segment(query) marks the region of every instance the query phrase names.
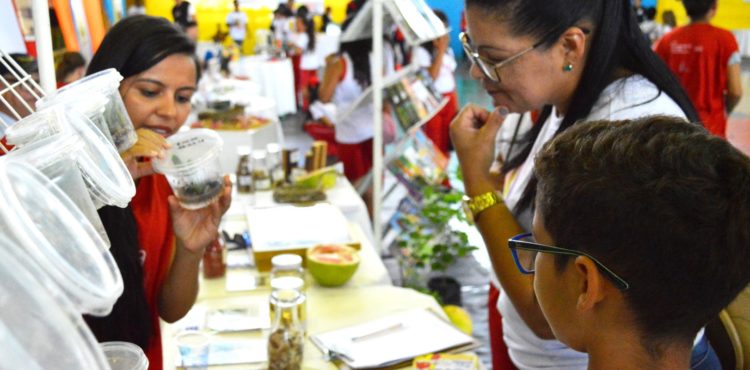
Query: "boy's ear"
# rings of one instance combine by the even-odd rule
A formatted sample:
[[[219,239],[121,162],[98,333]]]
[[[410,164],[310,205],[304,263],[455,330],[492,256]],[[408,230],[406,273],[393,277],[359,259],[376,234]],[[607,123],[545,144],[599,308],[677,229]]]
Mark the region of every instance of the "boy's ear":
[[[574,262],[574,272],[579,282],[578,287],[578,297],[576,307],[579,310],[585,311],[593,309],[597,304],[604,299],[606,286],[605,278],[600,272],[595,263],[589,258],[585,256],[578,256]]]

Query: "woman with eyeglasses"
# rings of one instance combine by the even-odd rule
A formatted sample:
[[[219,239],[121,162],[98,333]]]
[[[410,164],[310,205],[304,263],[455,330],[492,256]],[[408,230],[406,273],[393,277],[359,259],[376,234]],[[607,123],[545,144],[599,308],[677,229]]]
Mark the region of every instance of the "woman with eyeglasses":
[[[586,354],[574,351],[556,340],[537,302],[533,287],[533,275],[522,274],[516,267],[508,242],[514,236],[531,231],[536,185],[533,170],[533,159],[545,142],[580,121],[630,119],[656,114],[677,116],[696,123],[699,117],[679,83],[652,50],[640,30],[629,0],[466,0],[467,31],[460,36],[466,53],[472,62],[471,76],[481,81],[483,87],[492,98],[495,110],[491,112],[475,105],[467,105],[451,125],[451,137],[461,165],[467,197],[466,208],[477,224],[486,244],[494,269],[493,286],[500,291],[497,307],[502,316],[502,325],[496,311],[490,314],[490,335],[493,347],[493,369],[508,369],[504,346],[513,365],[519,369],[586,369],[589,363]],[[495,137],[507,114],[540,111],[535,125],[518,144],[519,148],[502,165],[503,181],[499,184],[488,171],[494,159]],[[700,369],[712,369],[718,362],[707,347],[701,331],[696,339],[699,350],[694,352],[693,363],[701,363]],[[498,293],[491,290],[491,298]]]

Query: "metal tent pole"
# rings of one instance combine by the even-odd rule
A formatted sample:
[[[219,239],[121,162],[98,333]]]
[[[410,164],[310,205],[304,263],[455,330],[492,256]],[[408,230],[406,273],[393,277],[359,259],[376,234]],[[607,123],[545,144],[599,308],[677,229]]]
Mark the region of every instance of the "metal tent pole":
[[[37,54],[37,60],[41,87],[47,95],[56,92],[55,64],[52,43],[50,22],[48,0],[32,0],[32,12],[34,24],[35,38]]]
[[[377,251],[382,251],[382,224],[381,213],[382,209],[383,147],[383,132],[382,128],[383,124],[382,108],[383,82],[383,0],[373,0],[373,59],[372,72],[374,122],[373,123],[374,136],[373,141],[373,190],[372,195],[374,236]]]

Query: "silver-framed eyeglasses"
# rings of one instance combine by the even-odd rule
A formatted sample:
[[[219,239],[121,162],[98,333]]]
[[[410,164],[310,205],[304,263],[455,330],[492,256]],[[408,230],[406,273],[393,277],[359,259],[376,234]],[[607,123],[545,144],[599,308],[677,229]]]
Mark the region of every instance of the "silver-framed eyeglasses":
[[[480,56],[477,51],[475,51],[471,45],[469,37],[465,32],[460,32],[459,37],[465,52],[469,57],[473,64],[477,65],[486,78],[495,82],[500,82],[500,76],[498,71],[503,67],[506,66],[524,55],[542,45],[543,41],[540,41],[529,47],[513,55],[498,63],[494,63]]]
[[[539,252],[564,255],[576,257],[579,256],[585,256],[592,260],[599,270],[613,282],[616,287],[624,291],[630,288],[629,283],[603,264],[603,263],[596,258],[584,252],[570,249],[553,246],[537,243],[530,232],[524,234],[520,234],[508,240],[508,245],[512,253],[516,265],[521,273],[526,274],[534,274],[536,256]]]

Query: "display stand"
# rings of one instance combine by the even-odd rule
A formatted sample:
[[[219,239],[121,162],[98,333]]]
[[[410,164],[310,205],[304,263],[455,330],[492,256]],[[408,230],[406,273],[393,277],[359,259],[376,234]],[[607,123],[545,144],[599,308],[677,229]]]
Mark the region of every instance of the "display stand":
[[[341,42],[346,42],[372,38],[373,46],[373,59],[372,71],[383,71],[383,38],[372,35],[383,35],[384,30],[396,25],[402,32],[409,45],[415,46],[442,36],[448,32],[445,26],[423,0],[373,0],[366,3],[357,14],[351,24],[342,35]],[[382,150],[383,146],[383,118],[382,114],[383,90],[390,83],[394,83],[410,73],[415,73],[417,69],[412,65],[405,67],[405,71],[395,76],[384,77],[381,73],[374,73],[371,87],[364,92],[361,98],[356,101],[345,114],[349,113],[355,109],[371,95],[373,100],[374,123],[373,152],[373,165],[370,176],[364,180],[372,179],[373,193],[373,226],[376,243],[381,243],[383,235],[382,206],[380,201],[383,197],[383,181],[384,159]],[[427,122],[438,111],[436,110],[422,121]],[[380,250],[381,245],[375,247]]]

